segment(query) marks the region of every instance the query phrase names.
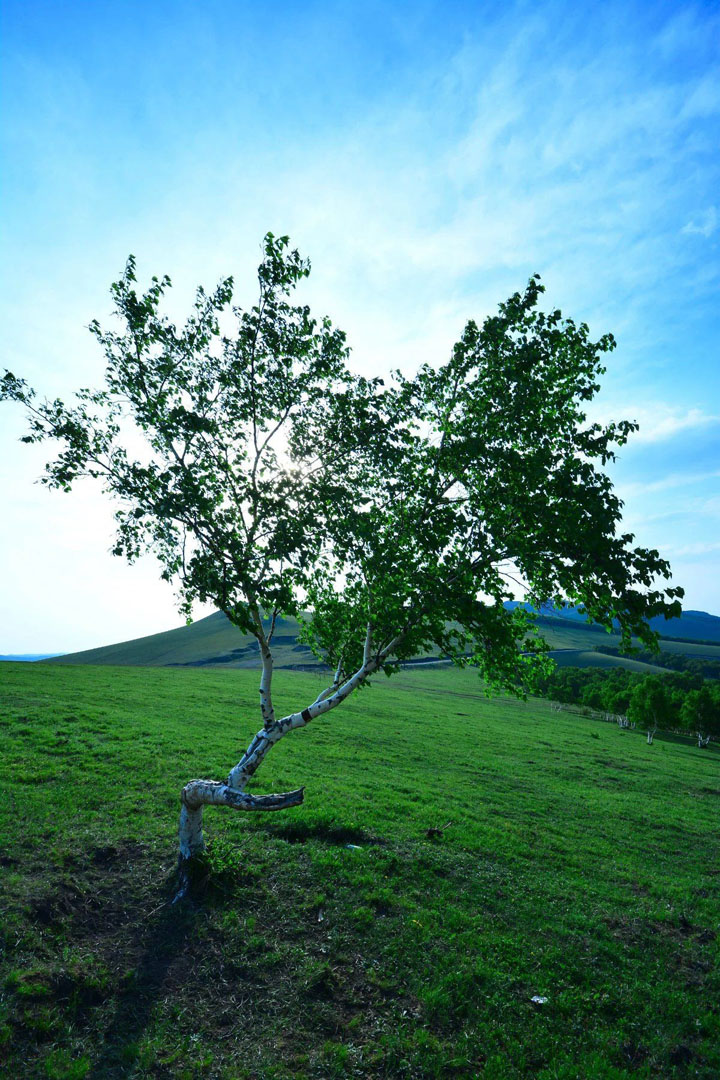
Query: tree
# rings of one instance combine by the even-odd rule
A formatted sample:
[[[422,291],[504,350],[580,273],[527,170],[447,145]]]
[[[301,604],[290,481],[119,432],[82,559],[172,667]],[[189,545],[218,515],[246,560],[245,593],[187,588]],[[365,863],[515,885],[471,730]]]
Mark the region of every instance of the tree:
[[[628,715],[631,721],[645,725],[647,729],[647,742],[651,746],[655,734],[659,728],[669,727],[672,714],[672,699],[666,676],[660,675],[649,675],[640,681],[632,690],[628,710]]]
[[[529,602],[582,602],[589,617],[609,627],[618,620],[625,643],[635,634],[651,648],[656,640],[647,618],[678,615],[680,588],[656,589],[655,580],[669,577],[669,565],[653,550],[630,547],[634,536],[618,531],[622,506],[602,468],[637,425],[628,422],[587,424],[584,407],[599,388],[600,356],[615,346],[610,334],[591,342],[587,325],[537,310],[542,287],[536,276],[480,326],[470,320],[445,365],[421,367],[413,378],[394,371],[386,382],[351,374],[344,334],[289,300],[310,265],[289,247],[288,238],[266,235],[259,273],[259,301],[248,311],[232,306],[232,277],[208,294],[200,288],[187,324],[177,329],[159,310],[171,280],[154,278],[146,292],[137,292],[134,257],[112,289],[121,330],[90,328],[107,357],[104,388],[79,391],[75,404],[40,400],[22,379],[6,371],[0,395],[26,405],[31,425],[25,442],[59,439],[62,448],[46,468],[44,483],[68,491],[80,476],[95,477],[118,503],[115,554],[132,560],[146,550],[158,556],[164,579],[177,581],[185,613],[195,600],[212,601],[238,628],[257,637],[262,664],[260,703],[262,726],[225,781],[192,780],[183,788],[180,835],[181,865],[203,849],[202,814],[206,805],[273,811],[301,803],[304,789],[259,797],[244,789],[278,739],[338,706],[377,672],[392,674],[401,662],[434,646],[460,665],[473,664],[488,684],[522,694],[547,667],[546,646],[534,630],[531,612],[503,607],[515,580],[523,583]],[[334,673],[325,691],[297,712],[277,719],[272,704],[272,632],[279,615],[301,618],[304,638]],[[136,451],[137,432],[144,437],[145,452]]]
[[[705,683],[698,689],[690,690],[684,699],[680,715],[683,726],[696,734],[699,748],[703,748],[708,746],[712,737],[720,736],[720,688]]]

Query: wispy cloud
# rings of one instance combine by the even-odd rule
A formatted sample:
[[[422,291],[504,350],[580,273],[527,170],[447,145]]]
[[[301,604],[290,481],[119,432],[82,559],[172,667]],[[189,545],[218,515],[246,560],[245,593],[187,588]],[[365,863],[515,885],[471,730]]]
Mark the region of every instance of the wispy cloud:
[[[635,435],[635,441],[641,443],[651,443],[669,439],[693,429],[702,428],[720,423],[720,415],[706,414],[701,408],[693,408],[683,411],[664,406],[657,409],[647,408],[636,410],[636,415],[641,428]]]
[[[711,554],[720,551],[720,542],[716,541],[701,541],[681,546],[669,545],[663,545],[662,550],[665,555],[676,558],[699,556]]]
[[[604,424],[620,418],[630,419],[639,424],[639,430],[631,435],[632,445],[655,443],[670,439],[682,433],[697,429],[703,429],[720,424],[720,414],[709,413],[698,407],[684,408],[677,408],[662,402],[646,403],[639,405],[620,403],[610,406],[605,401],[601,406],[588,408],[588,419],[594,422]]]
[[[684,473],[680,472],[669,474],[659,480],[647,482],[621,483],[617,486],[617,490],[623,499],[641,495],[654,494],[673,489],[681,488],[685,489],[720,478],[720,469],[707,472],[697,473],[688,472]]]
[[[689,222],[682,228],[681,232],[687,234],[696,234],[708,238],[714,234],[718,227],[719,222],[718,211],[714,205],[706,210],[698,222],[693,220]]]
[[[644,542],[712,543],[717,526],[681,489],[716,479],[716,457],[681,455],[681,436],[698,445],[720,421],[716,369],[720,163],[717,155],[720,90],[715,51],[720,17],[702,4],[658,6],[634,0],[573,8],[554,0],[504,5],[397,4],[391,17],[320,3],[271,22],[263,7],[217,0],[192,14],[181,4],[169,35],[163,10],[129,0],[120,17],[112,6],[95,5],[91,14],[47,6],[46,37],[38,37],[29,18],[22,34],[22,71],[10,68],[9,154],[7,274],[3,319],[11,366],[52,393],[95,382],[101,361],[84,327],[93,316],[107,322],[107,288],[133,250],[143,275],[168,272],[175,280],[172,317],[179,317],[195,286],[235,273],[240,304],[253,303],[260,238],[266,229],[287,233],[314,264],[301,298],[347,331],[354,365],[372,374],[446,359],[467,318],[481,320],[537,270],[548,288],[544,303],[589,323],[593,337],[612,329],[620,346],[608,359],[606,419],[636,418],[642,426],[628,447],[633,482],[621,489],[645,522],[667,520],[667,529],[644,529]],[[46,534],[67,535],[64,577],[69,593],[55,608],[74,610],[73,583],[83,576],[82,542],[52,523],[49,510]],[[18,538],[37,523],[19,509],[0,561],[13,566],[26,555]],[[97,621],[116,622],[115,607],[140,605],[129,578],[122,591],[110,592]],[[8,461],[18,452],[9,429],[2,429],[0,446]],[[29,589],[36,578],[32,565],[15,575]],[[113,65],[98,62],[112,41]],[[21,23],[32,5],[15,5]]]

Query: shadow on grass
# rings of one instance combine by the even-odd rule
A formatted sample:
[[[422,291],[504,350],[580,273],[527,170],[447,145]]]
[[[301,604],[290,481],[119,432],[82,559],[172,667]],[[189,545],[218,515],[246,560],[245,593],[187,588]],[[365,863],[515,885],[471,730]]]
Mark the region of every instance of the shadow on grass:
[[[167,901],[155,914],[138,925],[134,940],[130,947],[136,959],[132,969],[122,982],[116,996],[116,1006],[113,1018],[103,1035],[103,1047],[88,1075],[93,1080],[107,1080],[128,1076],[137,1072],[137,1060],[132,1048],[139,1042],[149,1023],[155,1004],[161,999],[176,991],[180,985],[186,983],[185,964],[177,961],[182,959],[188,943],[191,939],[201,910],[188,900],[177,905]],[[172,882],[166,891],[171,895]]]
[[[362,829],[322,822],[291,822],[278,824],[263,821],[253,825],[256,831],[265,833],[271,838],[279,839],[292,844],[302,844],[311,841],[332,846],[344,846],[350,844],[361,846],[383,846],[388,843],[385,839],[368,833]]]
[[[697,753],[697,760],[711,763],[716,769],[720,756],[720,744],[716,741],[705,747],[701,748],[697,746],[697,736],[691,736],[683,733],[664,731],[659,731],[655,734],[653,745],[668,744],[686,748]],[[646,734],[642,729],[636,732],[645,738]]]

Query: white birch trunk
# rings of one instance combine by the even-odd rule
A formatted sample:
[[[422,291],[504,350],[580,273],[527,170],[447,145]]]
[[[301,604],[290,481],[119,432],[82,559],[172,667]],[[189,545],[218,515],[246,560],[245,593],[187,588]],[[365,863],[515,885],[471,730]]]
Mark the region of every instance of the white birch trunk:
[[[271,688],[273,669],[273,659],[268,644],[261,641],[262,673],[259,691],[260,693],[260,700],[261,712],[263,723],[266,727],[272,724],[275,718],[271,694]]]
[[[192,780],[182,789],[179,834],[179,863],[180,887],[176,900],[187,894],[190,882],[189,867],[192,860],[205,850],[202,825],[204,806],[221,805],[245,811],[265,811],[280,810],[299,805],[303,801],[304,787],[284,793],[257,796],[246,793],[244,789],[272,747],[288,732],[305,726],[311,721],[338,706],[371,675],[378,669],[403,637],[403,632],[373,657],[371,626],[367,628],[362,666],[351,676],[341,683],[341,660],[332,684],[319,694],[315,701],[304,709],[276,721],[271,698],[272,662],[271,651],[260,626],[259,641],[263,665],[260,686],[260,700],[263,728],[257,732],[241,759],[231,771],[225,783],[209,780]]]
[[[235,789],[224,783],[205,780],[193,780],[186,785],[181,794],[182,809],[180,818],[179,841],[181,858],[191,858],[203,850],[205,846],[202,833],[202,819],[203,807],[209,805],[222,805],[247,811],[268,811],[284,809],[298,805],[303,801],[304,787],[286,793],[255,796]]]

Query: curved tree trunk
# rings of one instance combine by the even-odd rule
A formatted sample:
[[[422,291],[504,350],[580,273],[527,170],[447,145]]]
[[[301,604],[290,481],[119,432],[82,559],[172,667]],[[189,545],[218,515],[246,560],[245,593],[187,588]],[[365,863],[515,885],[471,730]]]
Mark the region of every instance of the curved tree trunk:
[[[299,805],[303,801],[304,787],[283,794],[249,795],[244,789],[272,747],[288,732],[307,725],[310,721],[338,706],[379,667],[401,639],[402,633],[374,656],[371,651],[371,626],[367,630],[362,666],[352,675],[341,682],[341,668],[339,664],[332,684],[320,693],[312,704],[300,711],[276,720],[271,700],[272,656],[258,617],[258,635],[263,663],[263,672],[260,685],[260,703],[264,726],[254,737],[239,762],[231,771],[226,782],[198,779],[190,781],[182,790],[179,832],[179,888],[175,900],[181,899],[190,890],[194,864],[205,850],[203,831],[203,812],[206,805],[224,806],[245,811],[276,811]]]
[[[304,787],[286,793],[255,796],[246,793],[219,782],[203,780],[192,780],[181,791],[181,808],[179,829],[178,888],[175,900],[181,899],[191,888],[194,867],[205,850],[203,831],[203,817],[204,807],[210,805],[224,805],[232,808],[249,811],[269,811],[285,809],[303,803]]]

